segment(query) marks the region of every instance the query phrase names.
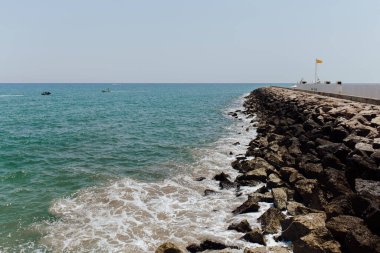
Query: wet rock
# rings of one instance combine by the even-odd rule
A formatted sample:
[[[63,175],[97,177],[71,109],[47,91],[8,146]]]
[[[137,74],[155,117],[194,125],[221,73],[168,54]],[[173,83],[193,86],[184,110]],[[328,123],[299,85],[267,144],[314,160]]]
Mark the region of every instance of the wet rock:
[[[214,176],[214,180],[219,181],[229,181],[230,176],[227,174],[223,172]]]
[[[298,215],[287,219],[281,224],[283,232],[282,233],[282,238],[286,240],[294,241],[310,233],[314,230],[318,228],[325,228],[325,224],[326,216],[324,213],[311,213],[304,215]]]
[[[246,219],[238,223],[234,223],[229,226],[228,229],[229,230],[235,230],[242,233],[246,233],[252,231],[252,229],[248,221]]]
[[[221,181],[219,182],[219,186],[221,189],[225,189],[236,188],[238,187],[238,183],[234,182],[229,181],[231,180],[227,180],[225,181]]]
[[[174,244],[170,242],[167,242],[161,245],[156,249],[155,253],[184,253],[184,251],[183,251]]]
[[[285,216],[279,209],[275,208],[269,208],[268,210],[261,215],[258,219],[258,221],[260,221],[262,228],[262,229],[265,234],[272,233],[277,233],[278,231],[281,227],[281,223],[285,218]]]
[[[371,232],[365,225],[363,220],[357,217],[344,215],[331,218],[326,224],[327,228],[330,230],[333,235],[340,243],[344,252],[354,253],[358,252],[363,253],[378,252],[379,248],[379,244],[380,240],[379,237],[371,233]]]
[[[232,144],[235,146],[240,145],[240,142],[236,142]]]
[[[199,177],[194,179],[196,181],[202,181],[206,179],[205,177]]]
[[[279,209],[281,210],[285,210],[286,209],[287,201],[287,195],[284,189],[282,188],[273,188],[272,191],[274,202],[274,206]]]
[[[262,232],[258,229],[257,228],[245,234],[242,238],[243,239],[249,242],[254,243],[265,245],[266,245]]]
[[[259,198],[255,197],[248,197],[248,200],[244,202],[241,206],[237,207],[233,212],[234,215],[239,214],[252,212],[256,212],[258,211],[260,206],[259,207],[258,201],[259,203]]]
[[[192,244],[185,248],[191,253],[202,252],[202,251],[211,250],[222,250],[228,248],[237,248],[233,246],[227,246],[222,243],[216,242],[209,240],[204,240],[200,245],[194,244]]]

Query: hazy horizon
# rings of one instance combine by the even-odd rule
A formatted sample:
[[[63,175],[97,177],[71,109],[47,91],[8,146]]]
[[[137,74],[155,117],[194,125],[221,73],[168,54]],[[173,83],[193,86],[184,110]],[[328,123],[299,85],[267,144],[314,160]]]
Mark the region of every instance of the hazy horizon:
[[[158,1],[147,0],[137,1],[107,1],[93,0],[54,2],[46,0],[29,1],[22,0],[3,3],[0,12],[0,30],[2,37],[0,44],[0,83],[293,83],[303,78],[309,81],[314,80],[314,62],[317,57],[325,62],[318,67],[320,80],[341,81],[345,83],[379,83],[380,51],[377,47],[380,43],[380,2],[376,0],[363,1],[347,0],[309,2],[298,0],[280,1],[264,1],[244,0],[231,2],[227,0],[191,1],[166,0]]]

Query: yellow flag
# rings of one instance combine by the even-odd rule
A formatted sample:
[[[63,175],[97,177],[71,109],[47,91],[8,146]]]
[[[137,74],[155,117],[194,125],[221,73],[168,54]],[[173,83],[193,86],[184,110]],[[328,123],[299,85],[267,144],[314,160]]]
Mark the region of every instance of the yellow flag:
[[[319,64],[323,63],[323,61],[319,59],[316,59],[316,63]]]

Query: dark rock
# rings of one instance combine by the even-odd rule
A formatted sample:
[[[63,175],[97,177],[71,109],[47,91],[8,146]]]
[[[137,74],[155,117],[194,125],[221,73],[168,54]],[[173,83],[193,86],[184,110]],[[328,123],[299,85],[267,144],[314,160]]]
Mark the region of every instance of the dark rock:
[[[335,127],[337,128],[332,129],[330,136],[330,140],[334,142],[342,142],[348,135],[349,134],[347,130],[341,126]]]
[[[232,144],[235,146],[240,145],[240,142],[236,142]]]
[[[246,220],[244,220],[238,223],[235,223],[231,224],[228,228],[228,230],[235,230],[242,233],[246,233],[252,231],[252,229],[248,221]]]
[[[224,173],[224,172],[221,173],[214,176],[214,180],[221,181],[230,181],[227,179],[231,177],[229,175]]]
[[[279,209],[275,208],[269,208],[268,210],[261,215],[258,219],[258,221],[260,221],[262,228],[262,229],[265,234],[272,233],[277,233],[278,231],[281,227],[281,223],[285,218],[285,216]]]
[[[259,203],[259,198],[255,197],[248,197],[248,200],[244,202],[241,206],[237,207],[233,212],[234,215],[239,214],[251,212],[256,212],[259,210],[259,206],[258,201]]]
[[[323,206],[324,202],[325,202],[321,192],[319,189],[317,180],[313,179],[300,179],[302,180],[298,180],[295,184],[295,189],[303,201],[307,206],[312,208],[319,209]]]
[[[352,253],[356,252],[364,253],[377,252],[379,241],[379,237],[372,234],[370,230],[366,227],[363,220],[357,217],[344,215],[331,218],[326,224],[327,228],[330,230],[333,235],[340,243],[344,252]]]
[[[331,192],[336,196],[343,194],[348,194],[352,193],[352,191],[346,177],[345,173],[346,172],[331,168],[329,168],[324,171],[324,174],[322,180],[323,184],[328,187],[329,191]]]
[[[196,181],[202,181],[206,179],[205,177],[199,177],[194,179]]]
[[[347,215],[355,215],[355,213],[352,202],[352,195],[341,195],[337,197],[336,197],[329,202],[324,208],[326,213],[328,217],[332,217],[344,214]]]
[[[311,179],[320,178],[321,175],[323,171],[323,167],[322,164],[316,163],[300,163],[299,165],[299,169],[304,176]]]
[[[194,253],[203,251],[203,250],[200,245],[194,244],[191,244],[185,248],[191,253]]]
[[[249,242],[254,243],[265,245],[266,245],[262,232],[258,229],[257,228],[245,234],[242,238],[243,239]]]
[[[208,250],[219,250],[227,248],[227,246],[221,243],[208,240],[203,241],[200,245],[200,247],[201,247],[203,251]]]

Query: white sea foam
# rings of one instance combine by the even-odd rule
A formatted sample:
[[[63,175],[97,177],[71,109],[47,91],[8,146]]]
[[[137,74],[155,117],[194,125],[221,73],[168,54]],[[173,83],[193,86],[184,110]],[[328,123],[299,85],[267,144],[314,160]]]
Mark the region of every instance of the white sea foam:
[[[231,168],[230,164],[234,157],[228,153],[239,154],[244,154],[250,140],[255,137],[256,133],[252,127],[246,132],[252,118],[246,118],[241,114],[242,120],[236,120],[232,126],[228,129],[228,133],[211,147],[194,150],[194,154],[199,160],[184,172],[179,174],[170,179],[154,183],[137,181],[129,178],[121,179],[107,186],[90,188],[80,191],[75,197],[56,200],[50,208],[50,212],[60,217],[58,221],[40,227],[46,234],[40,242],[54,251],[65,251],[144,252],[154,252],[155,248],[165,241],[171,241],[183,247],[209,239],[240,247],[238,250],[228,250],[232,252],[243,252],[244,247],[251,247],[260,246],[239,239],[244,234],[227,229],[228,225],[246,218],[253,227],[258,227],[257,218],[272,205],[268,203],[260,203],[260,212],[237,215],[232,215],[232,211],[246,200],[246,194],[237,198],[235,189],[219,190],[218,182],[211,178],[217,173],[224,172],[229,174],[233,179],[237,176],[237,172]],[[242,187],[241,191],[245,193],[253,192],[262,185],[254,187]],[[211,189],[218,193],[204,196],[204,189]],[[236,104],[236,108],[229,108],[229,110],[241,109],[242,97]],[[269,236],[268,241],[270,245],[279,245]],[[202,181],[195,181],[194,177],[207,177]],[[236,141],[241,144],[235,146]]]
[[[0,95],[0,97],[20,97],[25,96],[20,94],[21,95],[14,94],[16,95],[8,94],[2,94],[4,95]]]

